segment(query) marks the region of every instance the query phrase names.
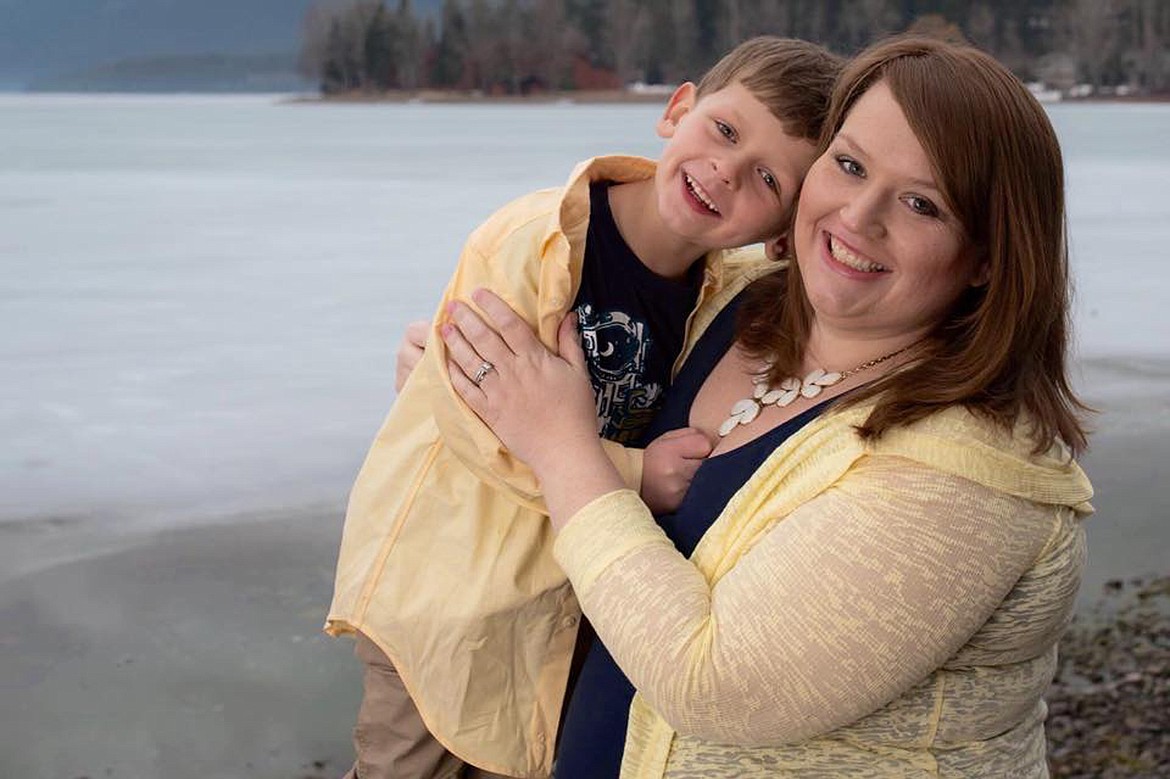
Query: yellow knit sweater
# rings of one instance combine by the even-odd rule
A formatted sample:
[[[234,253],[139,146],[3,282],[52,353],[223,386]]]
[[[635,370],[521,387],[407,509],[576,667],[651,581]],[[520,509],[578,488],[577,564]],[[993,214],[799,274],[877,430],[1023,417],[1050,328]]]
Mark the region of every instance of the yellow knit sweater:
[[[869,411],[864,407],[823,415],[782,445],[734,496],[689,560],[683,559],[632,491],[602,495],[580,511],[559,535],[554,549],[589,619],[639,693],[631,709],[622,777],[1046,777],[1043,694],[1055,670],[1056,644],[1070,616],[1084,558],[1082,520],[1090,511],[1091,486],[1080,468],[1058,450],[1036,457],[1022,428],[1010,435],[956,408],[864,444],[851,430]]]

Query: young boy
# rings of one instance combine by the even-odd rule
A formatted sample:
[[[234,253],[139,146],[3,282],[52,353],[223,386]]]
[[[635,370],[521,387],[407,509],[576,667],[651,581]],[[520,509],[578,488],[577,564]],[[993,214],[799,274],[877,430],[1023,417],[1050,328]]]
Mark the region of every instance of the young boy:
[[[432,341],[398,398],[367,456],[350,497],[327,632],[357,634],[357,655],[365,663],[364,696],[354,736],[358,757],[353,774],[362,778],[455,776],[467,765],[512,777],[547,777],[579,620],[577,601],[551,555],[552,538],[534,476],[510,456],[450,387],[441,342]],[[687,486],[675,467],[680,459],[702,457],[708,448],[687,438],[665,436],[642,453],[622,445],[637,443],[683,355],[715,313],[753,279],[771,269],[752,252],[737,258],[715,251],[765,241],[783,241],[801,181],[812,160],[839,61],[822,48],[802,41],[758,37],[734,49],[695,86],[685,83],[674,92],[656,129],[667,141],[659,162],[627,157],[599,157],[578,165],[563,188],[524,196],[497,212],[470,236],[440,308],[482,286],[497,292],[533,324],[546,344],[555,344],[557,325],[569,310],[577,311],[597,401],[599,426],[627,483],[665,506]],[[491,375],[485,362],[475,379]]]

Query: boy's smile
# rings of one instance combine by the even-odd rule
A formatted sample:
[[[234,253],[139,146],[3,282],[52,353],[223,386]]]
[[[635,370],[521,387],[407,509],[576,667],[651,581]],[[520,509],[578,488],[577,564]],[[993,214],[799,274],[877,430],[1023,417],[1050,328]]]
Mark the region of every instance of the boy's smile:
[[[687,189],[696,202],[695,207],[701,213],[705,211],[719,215],[719,210],[710,197],[698,182],[698,181],[689,174],[684,172],[683,179]]]

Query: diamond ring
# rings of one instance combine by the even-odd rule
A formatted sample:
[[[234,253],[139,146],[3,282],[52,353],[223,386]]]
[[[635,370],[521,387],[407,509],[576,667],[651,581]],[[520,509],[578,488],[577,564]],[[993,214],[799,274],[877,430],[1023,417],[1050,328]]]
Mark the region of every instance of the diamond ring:
[[[472,383],[479,386],[490,371],[494,370],[495,367],[490,361],[483,360],[475,373],[471,378]]]

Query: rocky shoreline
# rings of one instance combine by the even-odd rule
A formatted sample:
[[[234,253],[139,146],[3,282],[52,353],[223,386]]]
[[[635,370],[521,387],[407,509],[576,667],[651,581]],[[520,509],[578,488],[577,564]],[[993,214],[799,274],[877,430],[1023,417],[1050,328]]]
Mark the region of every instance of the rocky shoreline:
[[[1170,576],[1107,581],[1104,594],[1097,605],[1076,615],[1060,645],[1060,666],[1047,697],[1049,712],[1047,723],[1050,768],[1053,779],[1101,779],[1170,777]]]

